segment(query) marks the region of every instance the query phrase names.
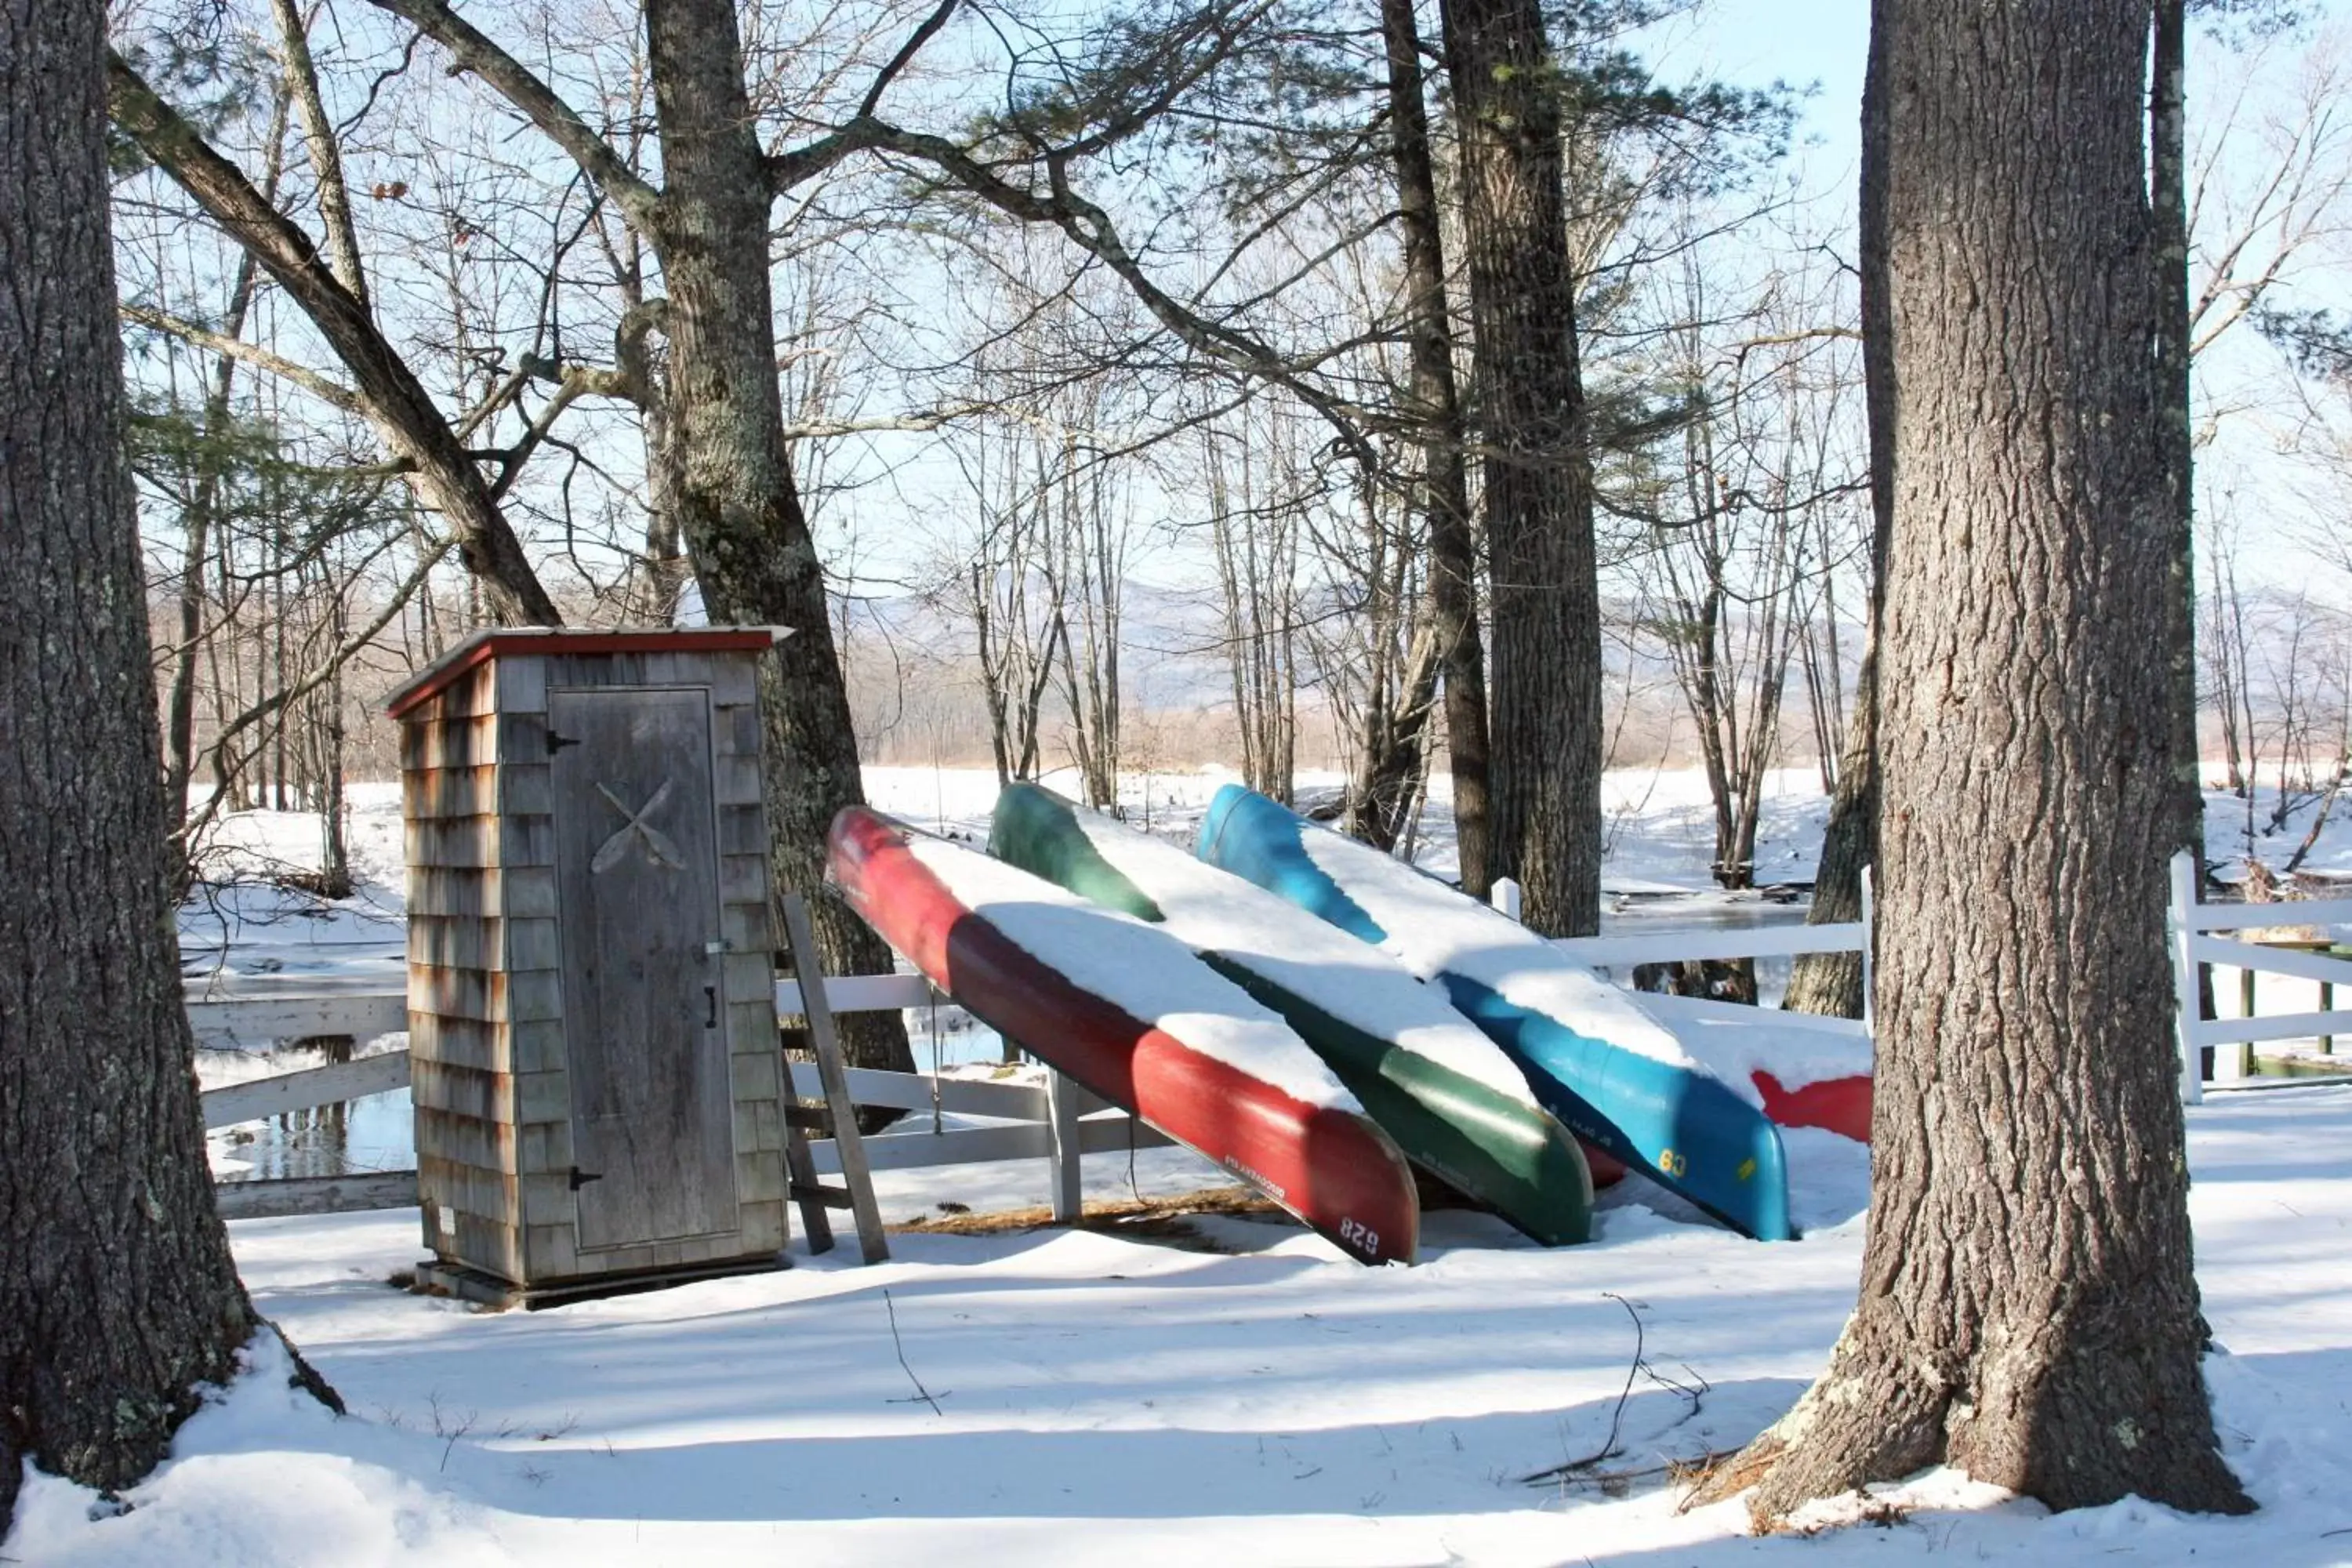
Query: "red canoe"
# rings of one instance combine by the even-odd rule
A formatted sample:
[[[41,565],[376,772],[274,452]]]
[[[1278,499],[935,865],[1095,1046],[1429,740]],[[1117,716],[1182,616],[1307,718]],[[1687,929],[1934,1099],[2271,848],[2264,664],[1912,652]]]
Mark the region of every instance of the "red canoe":
[[[859,914],[901,954],[974,1016],[1091,1090],[1251,1184],[1353,1257],[1369,1263],[1412,1262],[1417,1245],[1418,1206],[1409,1167],[1387,1136],[1360,1113],[1309,1103],[1142,1020],[1017,944],[948,886],[910,847],[912,830],[866,807],[851,806],[836,816],[828,837],[831,873]],[[1201,1010],[1217,1011],[1216,994],[1231,985],[1171,939],[1165,939],[1168,964],[1196,968],[1211,994]],[[1041,897],[1066,902],[1067,896],[1040,881]],[[1087,910],[1108,922],[1120,917]]]

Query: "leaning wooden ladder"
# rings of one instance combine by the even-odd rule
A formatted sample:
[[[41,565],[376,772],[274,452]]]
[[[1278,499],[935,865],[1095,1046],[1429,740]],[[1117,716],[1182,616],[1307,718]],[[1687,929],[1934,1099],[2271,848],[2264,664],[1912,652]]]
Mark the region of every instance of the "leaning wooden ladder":
[[[887,1260],[888,1248],[849,1090],[834,1015],[824,993],[824,977],[804,899],[793,892],[781,900],[792,963],[824,1094],[824,1109],[803,1104],[795,1093],[785,1094],[785,1152],[790,1196],[798,1204],[812,1253],[828,1252],[835,1243],[828,1209],[845,1208],[852,1211],[865,1264]],[[839,1186],[822,1184],[817,1178],[808,1134],[830,1125],[844,1180]]]

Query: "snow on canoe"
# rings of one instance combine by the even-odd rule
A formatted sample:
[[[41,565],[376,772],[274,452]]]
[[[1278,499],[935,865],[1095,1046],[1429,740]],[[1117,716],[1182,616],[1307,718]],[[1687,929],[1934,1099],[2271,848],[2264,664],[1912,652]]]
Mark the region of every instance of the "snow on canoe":
[[[1872,1112],[1872,1047],[1866,1030],[1841,1020],[1815,1020],[1765,1008],[1696,998],[1644,995],[1640,1004],[1673,1031],[1686,1052],[1781,1127],[1816,1127],[1867,1143]]]
[[[1411,1175],[1401,1154],[1347,1089],[1280,1018],[1163,932],[974,851],[918,832],[862,806],[838,813],[829,834],[830,870],[859,914],[898,952],[971,1013],[1087,1088],[1248,1182],[1362,1262],[1412,1261],[1417,1245],[1418,1209]]]
[[[1236,785],[1221,788],[1201,826],[1199,857],[1259,884],[1400,959],[1412,973],[1442,985],[1454,1005],[1524,1068],[1538,1098],[1579,1136],[1748,1234],[1765,1240],[1791,1237],[1785,1163],[1778,1131],[1762,1112],[1714,1076],[1632,998],[1510,919],[1368,846],[1307,823],[1277,804]]]
[[[1580,1242],[1590,1236],[1591,1181],[1582,1155],[1568,1132],[1538,1105],[1517,1066],[1444,1000],[1385,954],[1322,923],[1287,901],[1096,811],[1085,810],[1034,784],[1014,783],[1000,793],[992,821],[990,853],[1100,904],[1156,923],[1285,1019],[1327,1063],[1411,1161],[1547,1246]]]

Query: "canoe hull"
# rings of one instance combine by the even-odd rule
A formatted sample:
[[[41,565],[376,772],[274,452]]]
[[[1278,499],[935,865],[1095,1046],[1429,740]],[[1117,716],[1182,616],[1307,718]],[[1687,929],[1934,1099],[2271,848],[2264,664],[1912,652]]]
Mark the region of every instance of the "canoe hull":
[[[1571,1022],[1518,1007],[1474,976],[1443,969],[1433,976],[1455,1007],[1522,1066],[1538,1100],[1585,1143],[1683,1196],[1735,1228],[1763,1240],[1790,1238],[1785,1158],[1773,1123],[1727,1086],[1709,1075],[1579,1032]],[[1274,802],[1231,784],[1220,790],[1202,825],[1199,856],[1289,900],[1363,941],[1381,945],[1389,934],[1308,851],[1301,835],[1318,830]],[[1431,900],[1463,900],[1465,896],[1432,879],[1426,894]]]
[[[1118,1104],[1261,1191],[1351,1256],[1368,1263],[1412,1262],[1417,1247],[1418,1213],[1410,1173],[1392,1143],[1366,1118],[1346,1110],[1308,1104],[1135,1016],[1017,945],[956,895],[908,848],[909,830],[866,808],[852,806],[836,816],[827,840],[832,873],[857,912],[924,974],[978,1017],[1111,1103]]]
[[[1590,1238],[1592,1180],[1582,1154],[1563,1127],[1535,1105],[1512,1098],[1329,1011],[1248,962],[1248,955],[1202,949],[1202,959],[1284,1018],[1346,1085],[1410,1162],[1546,1246],[1580,1243]],[[1106,858],[1077,822],[1068,803],[1037,785],[1015,783],[1001,794],[992,820],[991,854],[1104,905],[1156,923],[1162,916],[1152,889]],[[1401,969],[1397,980],[1418,987]]]

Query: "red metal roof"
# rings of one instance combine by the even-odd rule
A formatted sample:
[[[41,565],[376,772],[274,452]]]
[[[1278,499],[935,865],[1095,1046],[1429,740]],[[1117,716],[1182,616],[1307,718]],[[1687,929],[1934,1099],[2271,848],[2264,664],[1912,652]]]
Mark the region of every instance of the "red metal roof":
[[[760,651],[789,634],[789,628],[758,627],[656,627],[604,630],[534,627],[488,629],[472,635],[394,691],[385,700],[385,711],[396,719],[430,698],[465,673],[504,655],[612,655],[661,652]]]

